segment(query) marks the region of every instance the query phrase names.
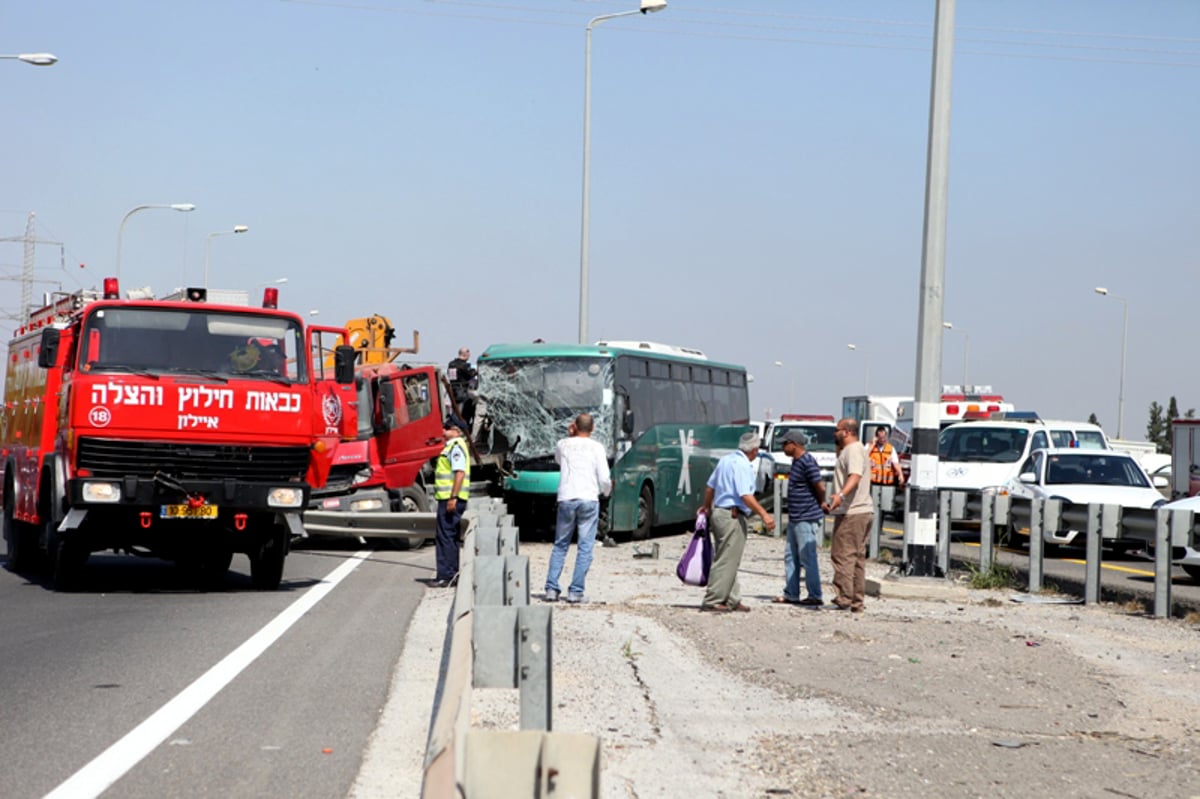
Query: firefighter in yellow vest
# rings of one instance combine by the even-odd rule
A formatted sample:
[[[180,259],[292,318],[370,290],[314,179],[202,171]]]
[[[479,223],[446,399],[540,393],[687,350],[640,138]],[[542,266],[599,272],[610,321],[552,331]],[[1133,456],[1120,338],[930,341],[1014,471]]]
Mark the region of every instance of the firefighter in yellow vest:
[[[885,427],[880,427],[876,429],[874,442],[868,448],[868,455],[870,463],[871,481],[872,485],[893,485],[904,486],[905,480],[898,456],[893,446],[888,439],[889,430]]]
[[[437,574],[431,585],[435,587],[445,587],[455,584],[459,569],[459,522],[466,509],[469,492],[471,463],[465,433],[465,424],[451,415],[444,423],[445,445],[436,462],[434,487],[437,504],[436,556]]]

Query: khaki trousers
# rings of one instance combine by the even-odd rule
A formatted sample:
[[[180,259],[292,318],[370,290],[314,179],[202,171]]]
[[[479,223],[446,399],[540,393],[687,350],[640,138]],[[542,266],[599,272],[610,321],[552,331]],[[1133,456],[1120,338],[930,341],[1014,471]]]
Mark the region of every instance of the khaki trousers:
[[[710,533],[713,539],[714,556],[703,604],[707,606],[723,604],[733,607],[741,603],[740,588],[737,576],[747,540],[747,523],[745,515],[739,512],[737,519],[733,518],[730,509],[713,508],[709,519]]]
[[[865,564],[867,539],[874,516],[873,512],[835,517],[830,553],[834,572],[833,583],[836,594],[834,601],[839,607],[863,609],[865,593]]]

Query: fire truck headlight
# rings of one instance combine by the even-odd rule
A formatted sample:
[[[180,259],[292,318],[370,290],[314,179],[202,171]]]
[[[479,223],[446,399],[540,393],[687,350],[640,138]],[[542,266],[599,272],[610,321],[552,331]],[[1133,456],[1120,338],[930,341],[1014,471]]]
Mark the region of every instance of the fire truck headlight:
[[[382,498],[369,498],[354,500],[350,503],[350,510],[353,512],[367,512],[380,511],[384,510],[384,504]]]
[[[303,492],[301,489],[288,487],[277,487],[271,489],[268,494],[268,505],[272,507],[278,507],[293,508],[301,506],[303,499]]]
[[[358,485],[370,479],[372,472],[370,467],[366,467],[356,472],[353,479],[353,484]]]
[[[113,482],[85,482],[82,487],[82,496],[84,501],[100,503],[118,503],[121,499],[121,488],[119,483]]]

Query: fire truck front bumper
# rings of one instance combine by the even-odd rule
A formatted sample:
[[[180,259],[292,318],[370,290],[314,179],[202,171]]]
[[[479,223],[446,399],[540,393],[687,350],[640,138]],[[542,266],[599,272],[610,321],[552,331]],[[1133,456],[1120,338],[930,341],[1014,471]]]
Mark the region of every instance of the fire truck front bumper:
[[[101,510],[112,508],[121,510],[148,509],[156,510],[171,505],[197,503],[216,506],[222,511],[247,512],[267,512],[300,511],[308,504],[310,489],[307,484],[282,481],[278,483],[246,482],[233,479],[176,481],[132,476],[121,478],[75,478],[68,481],[67,494],[72,508]]]

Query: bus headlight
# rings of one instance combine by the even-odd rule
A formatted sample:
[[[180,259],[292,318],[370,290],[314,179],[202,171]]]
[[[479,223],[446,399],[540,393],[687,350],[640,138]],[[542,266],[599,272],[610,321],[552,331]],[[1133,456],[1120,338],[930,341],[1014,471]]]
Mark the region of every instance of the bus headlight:
[[[365,512],[380,511],[384,510],[384,504],[382,499],[377,497],[360,499],[351,501],[349,509],[353,512]]]
[[[84,501],[100,503],[118,503],[121,499],[121,488],[119,483],[113,482],[85,482],[82,487],[82,496]]]
[[[268,496],[268,506],[273,507],[295,508],[301,506],[303,499],[303,493],[302,489],[290,487],[278,487],[270,489]]]

